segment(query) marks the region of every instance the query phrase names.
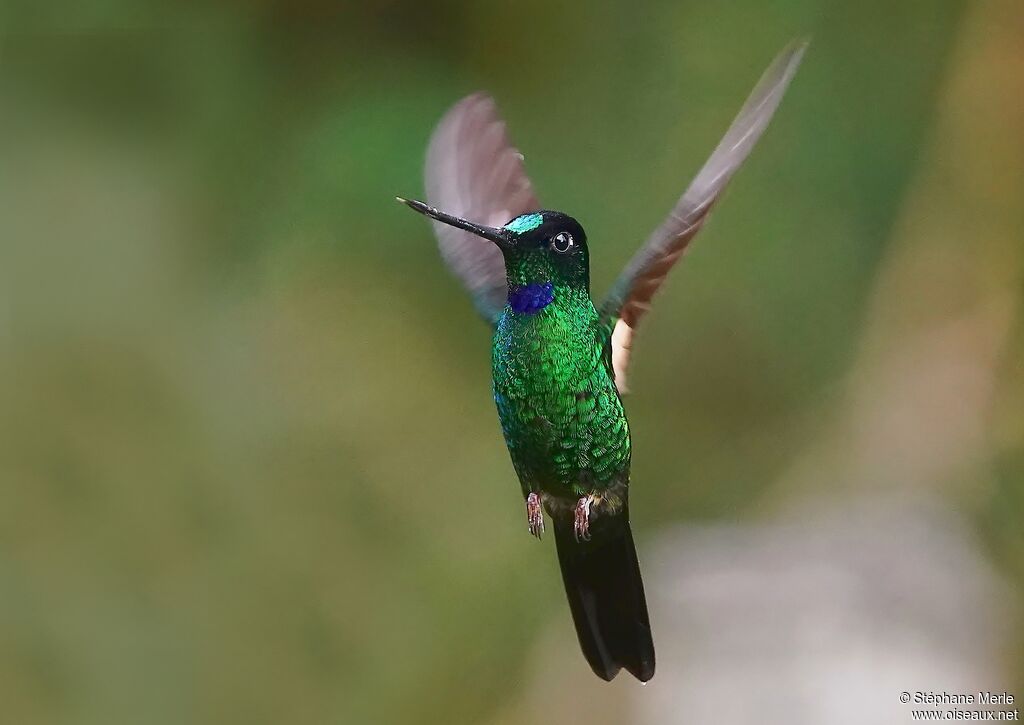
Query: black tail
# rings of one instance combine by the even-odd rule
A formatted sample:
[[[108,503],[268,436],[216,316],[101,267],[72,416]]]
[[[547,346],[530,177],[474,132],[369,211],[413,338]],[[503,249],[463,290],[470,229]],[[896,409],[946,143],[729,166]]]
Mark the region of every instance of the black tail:
[[[582,651],[593,670],[599,677],[610,682],[623,666],[643,683],[654,677],[655,655],[642,581],[628,519],[628,509],[614,516],[598,515],[591,519],[591,541],[575,541],[572,517],[552,517],[559,560],[566,592]]]

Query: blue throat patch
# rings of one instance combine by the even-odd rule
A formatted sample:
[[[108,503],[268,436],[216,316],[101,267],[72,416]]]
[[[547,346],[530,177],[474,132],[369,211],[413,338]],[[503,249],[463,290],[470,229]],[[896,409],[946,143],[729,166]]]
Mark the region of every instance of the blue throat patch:
[[[543,216],[539,213],[531,213],[517,217],[504,226],[504,229],[517,234],[522,234],[533,230],[540,226],[543,222]]]
[[[520,287],[510,288],[508,296],[508,301],[511,308],[514,312],[525,314],[535,314],[542,310],[552,302],[554,297],[553,283],[546,283],[531,283]]]

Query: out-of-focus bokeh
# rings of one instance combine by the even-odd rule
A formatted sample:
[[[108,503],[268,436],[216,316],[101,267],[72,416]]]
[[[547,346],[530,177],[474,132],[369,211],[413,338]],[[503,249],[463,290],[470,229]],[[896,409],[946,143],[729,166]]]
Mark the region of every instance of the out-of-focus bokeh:
[[[0,18],[0,721],[15,723],[535,723],[540,722],[909,723],[899,692],[1005,690],[1024,698],[1024,245],[1024,5],[1017,1],[559,2],[180,3],[111,1],[97,4],[5,2]],[[649,685],[596,680],[577,651],[551,542],[532,541],[489,393],[489,333],[439,259],[428,224],[392,199],[422,194],[422,157],[432,127],[452,102],[478,88],[495,94],[544,204],[574,214],[589,229],[597,297],[686,186],[774,54],[794,36],[813,42],[775,121],[663,292],[636,343],[629,410],[634,442],[632,513],[652,611],[660,672]]]

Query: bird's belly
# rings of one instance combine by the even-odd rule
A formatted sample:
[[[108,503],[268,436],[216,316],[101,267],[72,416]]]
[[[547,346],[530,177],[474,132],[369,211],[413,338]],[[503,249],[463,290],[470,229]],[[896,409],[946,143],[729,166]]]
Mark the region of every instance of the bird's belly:
[[[602,362],[599,349],[580,349],[550,341],[546,344],[511,345],[495,351],[493,368],[495,400],[504,435],[514,465],[525,490],[539,490],[555,496],[572,498],[628,481],[630,449],[628,424],[617,392]]]

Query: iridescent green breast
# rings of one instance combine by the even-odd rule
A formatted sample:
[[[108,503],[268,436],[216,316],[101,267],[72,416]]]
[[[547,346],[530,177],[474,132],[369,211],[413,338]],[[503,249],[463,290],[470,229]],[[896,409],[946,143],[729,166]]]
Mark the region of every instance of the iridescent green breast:
[[[616,389],[606,365],[605,343],[597,314],[585,290],[557,289],[553,302],[537,312],[520,313],[507,306],[498,324],[492,346],[494,395],[505,439],[524,490],[539,490],[552,495],[574,499],[591,491],[602,490],[628,479],[630,452],[628,424]]]

